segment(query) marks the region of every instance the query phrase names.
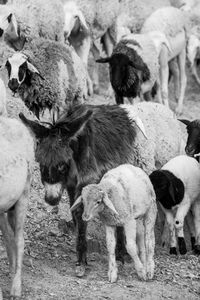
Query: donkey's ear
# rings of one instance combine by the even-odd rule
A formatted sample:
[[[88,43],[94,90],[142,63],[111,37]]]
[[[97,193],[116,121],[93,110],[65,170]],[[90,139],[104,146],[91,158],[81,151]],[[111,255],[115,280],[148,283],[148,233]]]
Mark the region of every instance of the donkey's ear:
[[[79,196],[74,203],[70,209],[70,210],[72,213],[75,209],[76,211],[76,208],[82,204],[82,198],[83,197]]]
[[[96,62],[101,63],[109,63],[111,61],[111,57],[108,57],[104,58],[100,58],[96,60]]]
[[[179,121],[183,123],[187,126],[191,123],[191,121],[184,119],[178,119]]]
[[[91,110],[88,110],[86,113],[75,120],[68,123],[66,123],[67,128],[69,136],[73,139],[77,137],[82,131],[87,123],[91,117],[93,113]]]
[[[29,128],[34,134],[37,139],[40,139],[46,137],[49,133],[50,130],[44,126],[40,124],[36,121],[33,121],[26,118],[22,112],[19,114],[19,118],[21,119],[25,126]]]

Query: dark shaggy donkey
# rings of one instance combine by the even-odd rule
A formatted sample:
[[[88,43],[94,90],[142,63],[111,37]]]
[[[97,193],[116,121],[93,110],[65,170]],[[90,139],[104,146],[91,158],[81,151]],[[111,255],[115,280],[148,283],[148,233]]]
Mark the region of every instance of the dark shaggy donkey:
[[[48,128],[41,124],[27,119],[20,113],[20,117],[25,124],[33,131],[38,141],[36,152],[36,158],[40,165],[41,178],[45,188],[45,201],[50,204],[55,205],[59,203],[64,189],[68,191],[71,206],[80,194],[85,185],[93,183],[98,183],[104,174],[109,170],[122,164],[129,163],[141,167],[148,173],[152,172],[155,168],[155,165],[162,165],[168,161],[171,157],[177,155],[180,148],[180,130],[179,122],[173,116],[170,110],[162,105],[144,102],[135,106],[129,105],[125,106],[109,105],[96,106],[82,105],[73,107],[65,114],[53,125]],[[77,227],[77,257],[78,259],[76,272],[78,276],[83,275],[85,271],[87,245],[86,240],[86,224],[82,219],[83,207],[80,207],[72,213]],[[145,132],[144,125],[148,130],[150,138],[144,136]],[[158,134],[158,125],[162,130],[162,134]],[[174,136],[174,143],[170,140]],[[166,146],[168,150],[163,154]]]
[[[185,149],[186,154],[193,157],[194,156],[195,158],[195,155],[200,153],[200,120],[189,121],[189,120],[180,119],[179,121],[180,121],[186,125],[187,127],[188,137]],[[199,156],[197,156],[198,161],[199,160]]]

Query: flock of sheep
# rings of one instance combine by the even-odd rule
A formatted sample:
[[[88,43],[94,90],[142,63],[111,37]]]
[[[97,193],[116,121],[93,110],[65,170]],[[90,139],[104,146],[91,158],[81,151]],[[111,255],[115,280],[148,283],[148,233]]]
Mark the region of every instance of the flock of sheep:
[[[39,163],[42,182],[45,190],[45,201],[51,205],[58,205],[64,191],[68,192],[72,215],[77,229],[77,260],[75,272],[77,276],[84,276],[87,262],[87,242],[86,238],[87,222],[98,215],[105,226],[109,263],[108,277],[110,282],[117,281],[117,270],[116,257],[123,261],[124,247],[132,258],[138,277],[143,280],[153,279],[154,273],[154,258],[155,238],[154,231],[157,214],[157,205],[164,212],[170,233],[170,254],[177,254],[177,240],[179,253],[183,255],[187,252],[183,229],[185,217],[188,221],[191,237],[192,249],[200,255],[200,167],[197,160],[200,152],[199,138],[200,134],[200,121],[178,120],[175,115],[169,108],[168,82],[173,79],[175,90],[175,97],[178,102],[176,113],[181,114],[187,80],[185,70],[186,58],[190,61],[191,71],[200,85],[200,81],[197,71],[199,61],[200,31],[200,3],[194,0],[180,1],[179,8],[172,6],[169,1],[158,1],[155,8],[149,0],[144,12],[139,0],[48,0],[9,0],[0,2],[0,145],[0,226],[7,251],[12,279],[10,298],[21,297],[21,276],[24,247],[23,231],[34,164],[35,160]],[[90,49],[97,63],[108,63],[110,72],[110,83],[109,92],[114,92],[117,105],[86,105],[87,98],[99,89],[98,64],[96,66],[92,80],[88,70],[88,60]],[[19,119],[9,118],[7,111],[7,86],[13,93],[17,93],[24,103],[32,113],[32,117],[19,113]],[[151,102],[141,102],[134,105],[134,99],[151,100],[156,97],[159,103]],[[187,134],[180,121],[187,125],[188,139],[186,144]],[[124,98],[128,98],[131,104],[124,104]],[[102,57],[103,50],[107,56]]]

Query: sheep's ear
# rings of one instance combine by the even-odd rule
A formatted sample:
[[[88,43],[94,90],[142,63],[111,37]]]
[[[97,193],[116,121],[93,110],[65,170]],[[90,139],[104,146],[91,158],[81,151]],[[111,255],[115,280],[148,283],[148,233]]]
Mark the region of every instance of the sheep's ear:
[[[111,57],[106,57],[108,58],[100,58],[96,60],[96,62],[101,63],[110,63],[111,59]]]
[[[13,40],[19,37],[18,30],[17,21],[15,15],[12,13],[10,13],[7,18],[7,20],[9,25],[6,31],[7,34],[11,40]]]
[[[13,50],[20,51],[23,49],[26,42],[26,38],[24,36],[20,36],[19,38],[13,41],[12,40],[12,44],[11,42],[13,48],[15,49]]]
[[[109,198],[107,194],[108,193],[104,193],[103,200],[104,204],[112,211],[117,215],[119,215],[119,214],[116,210],[113,204]]]
[[[37,139],[40,139],[45,137],[48,136],[50,130],[44,126],[35,121],[30,120],[26,118],[22,112],[19,115],[19,117],[22,121],[26,127],[30,128],[30,129],[34,134]]]
[[[189,120],[183,119],[178,119],[179,121],[183,123],[187,126],[191,123]]]
[[[86,30],[89,31],[89,29],[85,20],[85,18],[80,10],[77,15],[78,18],[80,22],[81,27]]]
[[[139,117],[136,117],[136,119],[134,119],[134,121],[137,126],[141,131],[146,139],[147,139],[147,137],[144,125],[142,121]]]
[[[27,59],[27,65],[28,69],[30,72],[38,74],[40,77],[40,78],[44,80],[44,77],[43,77],[35,66],[32,65],[34,64],[31,64]]]
[[[70,209],[71,213],[72,212],[77,209],[77,207],[81,205],[82,203],[82,198],[83,197],[79,196],[74,203]]]

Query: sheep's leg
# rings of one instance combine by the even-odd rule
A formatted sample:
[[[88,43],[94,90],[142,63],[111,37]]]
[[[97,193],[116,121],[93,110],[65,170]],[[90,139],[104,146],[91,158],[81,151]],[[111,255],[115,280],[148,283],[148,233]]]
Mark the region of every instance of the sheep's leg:
[[[17,202],[15,205],[15,230],[14,235],[15,233],[16,251],[16,271],[12,281],[11,294],[12,297],[20,297],[21,295],[21,278],[22,266],[24,250],[24,223],[26,215],[28,200],[29,185],[27,184],[26,190],[23,193],[21,197]]]
[[[194,222],[196,238],[196,242],[194,247],[194,251],[198,254],[200,254],[200,201],[199,199],[195,201],[192,206],[192,210],[194,218]]]
[[[90,77],[88,71],[88,60],[89,54],[91,43],[91,38],[90,36],[86,36],[82,42],[82,43],[81,47],[75,47],[75,49],[77,53],[83,62],[85,66],[87,73],[87,79],[88,95],[92,95],[93,93],[93,85]]]
[[[180,72],[180,93],[178,101],[178,105],[176,109],[176,113],[179,114],[181,114],[182,113],[183,101],[185,93],[186,86],[187,82],[187,79],[185,69],[186,53],[185,46],[184,48],[180,54],[179,53],[178,60],[178,64]]]
[[[4,241],[5,241],[5,244],[7,252],[8,259],[9,261],[10,273],[13,274],[15,273],[16,259],[16,246],[14,237],[14,233],[11,228],[8,222],[7,218],[5,214],[0,214],[0,228],[2,232]]]
[[[138,251],[140,259],[143,265],[146,267],[146,257],[145,244],[145,240],[144,227],[143,220],[139,220],[138,218],[136,226],[137,229],[136,232],[136,240],[138,248]]]
[[[169,62],[169,68],[173,76],[174,88],[175,94],[175,98],[176,102],[178,102],[179,96],[179,71],[177,63],[177,59],[175,58],[173,59]]]
[[[191,68],[192,74],[194,77],[198,85],[200,85],[200,78],[197,72],[197,65],[195,61]]]
[[[174,254],[177,255],[177,251],[176,248],[177,244],[175,231],[174,222],[174,217],[172,211],[168,210],[165,210],[166,220],[168,224],[170,232],[170,254]]]
[[[127,251],[132,258],[134,262],[136,271],[138,275],[139,278],[143,280],[146,280],[146,273],[145,268],[141,262],[139,258],[137,253],[136,238],[136,220],[134,219],[130,219],[132,220],[127,221],[124,227],[126,239],[126,245]]]
[[[99,93],[99,65],[100,64],[96,63],[92,71],[93,87],[94,91],[97,93]],[[94,42],[93,43],[93,47],[92,45],[91,51],[95,61],[100,57],[100,52],[98,48]]]
[[[186,216],[185,220],[190,233],[191,241],[191,246],[192,250],[194,250],[195,244],[195,233],[194,220],[193,220],[194,218],[191,210],[189,210],[188,214]]]
[[[102,38],[102,40],[104,45],[105,51],[107,56],[110,57],[112,55],[113,49],[114,44],[113,43],[112,37],[111,37],[109,32],[108,29]],[[109,81],[109,85],[107,89],[107,95],[108,97],[112,97],[113,95],[113,89],[110,82]]]
[[[146,258],[146,273],[147,279],[152,279],[154,275],[154,271],[155,265],[154,260],[155,240],[155,235],[154,230],[157,214],[157,209],[156,202],[154,201],[148,211],[144,218],[145,234],[145,238]]]
[[[185,193],[185,195],[177,210],[175,220],[175,227],[177,231],[179,248],[180,254],[182,254],[182,255],[187,253],[187,250],[183,232],[184,220],[190,208],[191,204],[191,202],[188,196]]]
[[[162,101],[164,105],[169,106],[168,99],[168,84],[169,74],[168,57],[168,50],[166,46],[163,46],[161,51],[160,54],[159,58],[160,70],[160,84]]]
[[[117,278],[117,267],[115,253],[116,244],[116,240],[115,235],[116,227],[112,226],[106,226],[106,240],[108,253],[109,259],[109,263],[108,278],[111,283],[116,282]]]

